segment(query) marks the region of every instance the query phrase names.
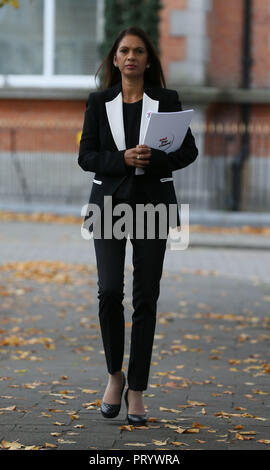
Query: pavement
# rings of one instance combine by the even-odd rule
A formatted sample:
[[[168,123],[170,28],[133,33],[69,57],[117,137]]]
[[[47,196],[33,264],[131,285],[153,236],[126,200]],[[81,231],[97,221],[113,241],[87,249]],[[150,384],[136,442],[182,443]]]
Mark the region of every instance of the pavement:
[[[211,210],[198,210],[189,205],[189,219],[191,224],[201,224],[207,226],[218,226],[229,227],[233,226],[237,227],[245,225],[256,226],[270,226],[270,212],[264,212],[233,211]],[[81,211],[84,204],[79,205],[67,203],[68,204],[52,203],[52,204],[41,201],[35,202],[28,202],[20,201],[16,200],[0,201],[0,211],[9,211],[20,213],[32,213],[36,212],[43,213],[52,213],[62,215],[69,214],[80,217]],[[181,203],[179,206],[181,211]]]
[[[148,387],[144,393],[144,402],[149,419],[147,426],[139,427],[128,426],[124,399],[119,415],[111,420],[103,418],[100,412],[100,404],[107,382],[107,373],[98,319],[97,276],[93,240],[85,241],[80,235],[80,225],[10,220],[1,220],[0,243],[0,292],[1,296],[0,349],[1,370],[0,421],[0,446],[5,449],[108,450],[134,450],[138,451],[165,450],[270,450],[270,403],[269,399],[270,365],[269,349],[270,327],[270,257],[268,236],[259,235],[191,232],[189,246],[184,250],[166,250],[157,311],[157,322]],[[125,310],[126,332],[123,369],[126,373],[128,366],[132,317],[132,247],[129,239],[127,245],[125,275]]]

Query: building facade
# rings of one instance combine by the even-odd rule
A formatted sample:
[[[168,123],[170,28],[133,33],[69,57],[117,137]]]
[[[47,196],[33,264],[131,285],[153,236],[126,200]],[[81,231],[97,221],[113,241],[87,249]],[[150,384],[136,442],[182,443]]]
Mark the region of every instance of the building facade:
[[[248,107],[248,119],[245,123],[251,131],[248,150],[250,164],[255,167],[259,163],[269,172],[270,86],[270,0],[163,0],[160,12],[160,39],[161,61],[164,70],[168,88],[177,89],[185,110],[192,107],[195,111],[194,132],[198,131],[198,143],[201,159],[234,157],[241,152],[241,126],[243,119],[243,106]],[[76,151],[84,114],[86,98],[91,90],[95,90],[94,75],[101,61],[98,56],[97,48],[104,35],[104,0],[80,0],[78,9],[72,0],[20,0],[20,9],[16,10],[8,6],[0,9],[0,151],[6,152],[15,147],[17,151],[33,151],[37,145],[45,152],[57,151],[61,152]],[[244,43],[247,25],[245,19],[247,2],[251,5],[249,36],[251,60],[244,72],[245,54]],[[244,73],[249,73],[249,86],[243,86]],[[229,130],[227,136],[224,130],[227,124]],[[214,138],[210,130],[214,128]],[[16,139],[13,135],[16,127]],[[252,186],[252,176],[249,182]]]

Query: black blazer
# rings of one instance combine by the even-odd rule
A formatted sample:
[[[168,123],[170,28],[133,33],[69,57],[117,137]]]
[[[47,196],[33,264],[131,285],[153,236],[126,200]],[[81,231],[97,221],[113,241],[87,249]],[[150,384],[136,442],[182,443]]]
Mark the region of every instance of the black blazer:
[[[87,100],[82,133],[79,150],[78,163],[83,170],[95,173],[89,200],[89,203],[97,204],[102,211],[104,204],[104,196],[111,196],[130,173],[130,167],[125,164],[124,153],[126,149],[122,102],[122,81],[104,90],[90,93]],[[189,127],[181,147],[176,151],[167,154],[164,151],[152,148],[150,162],[145,169],[145,175],[151,175],[150,183],[151,187],[151,200],[146,202],[153,203],[162,202],[166,204],[178,204],[173,183],[172,172],[184,168],[196,160],[198,153],[194,138]],[[182,107],[178,97],[178,93],[174,90],[163,88],[144,81],[144,90],[140,130],[139,144],[143,143],[148,121],[146,114],[150,111],[159,112],[181,111]],[[91,214],[87,213],[84,219],[84,224]],[[93,223],[88,230],[93,231]],[[178,226],[180,226],[180,220],[178,215]]]

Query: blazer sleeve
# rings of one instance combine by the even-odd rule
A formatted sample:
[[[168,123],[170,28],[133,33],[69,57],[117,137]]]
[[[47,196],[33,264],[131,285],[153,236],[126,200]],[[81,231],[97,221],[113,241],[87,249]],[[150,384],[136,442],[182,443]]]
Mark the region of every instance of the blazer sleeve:
[[[99,121],[98,116],[98,108],[95,99],[95,93],[90,93],[90,94],[87,100],[82,133],[79,149],[78,163],[84,171],[88,171],[98,173],[99,175],[110,176],[122,176],[127,174],[127,166],[124,159],[125,150],[117,151],[103,150],[105,151],[99,151],[100,146],[98,125]]]
[[[187,166],[195,161],[198,155],[198,151],[193,134],[192,133],[190,127],[189,127],[185,137],[179,149],[173,152],[167,153],[158,149],[151,148],[151,156],[149,165],[147,165],[146,169],[146,173],[156,175],[164,174],[178,170],[183,168]],[[182,107],[181,102],[179,99],[177,91],[173,90],[173,95],[170,108],[170,112],[182,111]]]

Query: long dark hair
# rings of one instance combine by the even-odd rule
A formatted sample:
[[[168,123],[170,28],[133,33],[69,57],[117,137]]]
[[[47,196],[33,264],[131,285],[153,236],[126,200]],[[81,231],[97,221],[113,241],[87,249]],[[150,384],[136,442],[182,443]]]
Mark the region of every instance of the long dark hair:
[[[159,58],[149,37],[142,29],[136,26],[131,26],[119,32],[112,46],[107,55],[99,67],[95,75],[96,78],[101,68],[104,67],[100,89],[104,89],[112,86],[121,80],[121,73],[118,67],[115,67],[113,63],[113,59],[119,45],[123,37],[128,34],[136,35],[142,39],[146,47],[148,55],[148,60],[150,64],[150,67],[145,69],[144,76],[144,80],[151,83],[151,84],[166,88],[166,84],[163,72]]]

